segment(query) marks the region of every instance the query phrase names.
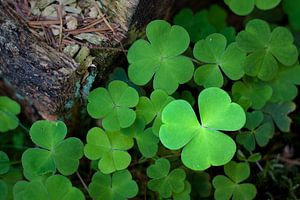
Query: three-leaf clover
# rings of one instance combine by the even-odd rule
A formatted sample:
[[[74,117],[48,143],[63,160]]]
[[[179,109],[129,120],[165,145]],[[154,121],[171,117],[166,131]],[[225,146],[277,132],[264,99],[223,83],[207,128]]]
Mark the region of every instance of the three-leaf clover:
[[[146,158],[150,158],[155,156],[157,152],[158,148],[159,138],[155,136],[152,130],[152,128],[147,128],[145,131],[145,123],[143,119],[137,118],[135,122],[131,127],[124,129],[121,130],[122,133],[132,137],[136,140],[138,148],[142,155]]]
[[[70,175],[74,173],[78,168],[79,164],[79,160],[83,155],[83,144],[80,139],[72,137],[65,139],[67,132],[67,128],[65,124],[60,121],[54,122],[43,120],[34,123],[30,129],[30,133],[31,139],[40,148],[30,148],[25,151],[22,156],[22,165],[26,173],[37,176],[49,173],[55,174],[57,168],[62,175]]]
[[[270,86],[266,83],[259,80],[254,80],[250,78],[245,78],[241,81],[235,82],[232,87],[232,91],[233,99],[241,105],[247,110],[250,107],[254,109],[260,109],[264,107],[267,102],[271,99],[273,92],[272,87]]]
[[[148,183],[147,185],[150,190],[159,192],[160,196],[163,198],[167,198],[171,197],[172,194],[177,193],[177,194],[183,192],[185,188],[185,183],[186,175],[183,169],[178,168],[173,170],[170,173],[170,163],[167,159],[163,158],[159,158],[161,159],[156,160],[155,164],[152,165],[147,168],[147,176],[153,179],[151,179]]]
[[[250,13],[251,13],[255,6],[256,4],[256,7],[262,10],[266,10],[271,9],[277,6],[281,1],[281,0],[240,0],[224,0],[224,1],[235,14],[244,16]]]
[[[279,70],[278,74],[276,75],[275,79],[270,82],[270,86],[271,86],[273,90],[273,94],[271,100],[269,101],[276,102],[287,101],[291,101],[297,96],[298,92],[296,85],[300,85],[300,75],[299,77],[300,71],[300,65],[295,65],[297,66],[287,67],[280,67]]]
[[[69,200],[74,200],[72,199],[80,200],[84,200],[85,198],[82,192],[78,189],[72,186],[71,181],[67,178],[63,176],[59,175],[55,175],[47,178],[48,179],[44,182],[40,180],[34,180],[30,182],[24,181],[20,181],[15,184],[13,191],[15,200],[62,200],[60,199]]]
[[[162,123],[161,120],[161,113],[164,107],[173,100],[174,100],[174,98],[170,96],[168,96],[168,94],[162,90],[155,90],[150,94],[150,99],[146,97],[140,97],[139,103],[136,107],[136,111],[137,115],[144,119],[147,125],[148,124],[154,119],[153,126],[153,130],[154,134],[158,136],[159,132],[159,129]]]
[[[280,102],[278,103],[269,103],[263,108],[263,112],[269,115],[275,123],[279,129],[283,132],[289,132],[290,130],[290,126],[292,121],[291,118],[288,117],[288,114],[292,112],[296,109],[296,106],[294,102]]]
[[[185,166],[194,170],[204,170],[210,167],[211,165],[216,166],[224,165],[231,160],[236,150],[235,142],[228,136],[218,130],[229,131],[233,131],[238,130],[243,127],[246,121],[244,110],[238,104],[231,102],[230,96],[222,89],[212,87],[203,90],[199,95],[198,100],[198,104],[200,112],[201,124],[199,122],[193,109],[188,102],[181,100],[174,100],[165,107],[162,113],[162,124],[159,135],[161,141],[164,146],[172,150],[176,150],[184,147],[182,151],[181,158]]]
[[[196,43],[193,51],[195,58],[207,64],[201,66],[196,70],[194,75],[194,79],[197,84],[206,87],[221,87],[224,82],[222,73],[220,69],[232,80],[237,80],[241,78],[244,74],[243,63],[246,57],[246,54],[238,48],[236,43],[232,43],[226,48],[227,43],[226,39],[222,34],[215,33],[208,36],[205,40],[201,40]]]
[[[131,161],[131,157],[127,151],[125,151],[133,147],[133,140],[129,137],[118,132],[111,132],[105,133],[101,128],[95,127],[90,130],[87,135],[87,143],[84,148],[84,152],[85,156],[91,160],[96,160],[100,159],[98,163],[98,167],[102,173],[108,174],[118,170],[122,170],[127,168]]]
[[[283,27],[276,27],[271,33],[270,27],[268,23],[262,20],[255,19],[248,22],[246,26],[245,31],[242,31],[237,35],[236,40],[239,47],[248,53],[247,57],[244,64],[245,73],[250,76],[256,76],[260,79],[264,81],[272,80],[275,76],[278,70],[278,63],[288,66],[293,65],[297,60],[298,56],[298,52],[296,47],[293,43],[294,40],[292,35],[289,30]]]
[[[175,25],[171,26],[168,22],[160,20],[156,20],[147,25],[146,34],[149,41],[140,39],[133,43],[128,52],[128,60],[129,64],[128,74],[131,81],[137,85],[145,85],[154,77],[153,83],[154,89],[164,89],[168,94],[172,94],[177,89],[179,85],[187,82],[192,78],[194,70],[194,65],[190,59],[180,54],[184,53],[187,49],[190,42],[189,36],[186,30],[180,26]]]
[[[245,128],[249,130],[250,131],[244,131],[238,134],[237,137],[237,142],[243,145],[247,150],[252,151],[255,149],[256,143],[260,146],[262,147],[266,145],[267,145],[268,141],[273,137],[274,131],[273,125],[269,122],[263,122],[264,118],[263,112],[259,111],[254,111],[251,113],[246,112],[246,121]]]
[[[18,115],[21,111],[21,109],[19,104],[13,100],[5,96],[0,96],[0,132],[5,132],[17,128],[19,124],[19,119],[15,116]]]
[[[95,200],[125,200],[129,198],[132,198],[137,195],[138,191],[138,187],[137,183],[133,180],[131,175],[129,171],[127,170],[123,170],[113,173],[112,175],[108,174],[104,174],[100,172],[95,173],[89,186],[89,193],[91,197]]]
[[[134,123],[136,117],[136,113],[132,108],[138,104],[139,96],[137,92],[134,88],[128,86],[126,82],[116,80],[111,82],[108,86],[108,89],[101,87],[94,90],[90,93],[88,97],[88,101],[87,110],[91,117],[98,119],[102,119],[102,124],[105,130],[112,131],[117,131],[121,128],[126,128],[130,126]]]
[[[216,200],[222,199],[223,200],[229,200],[232,196],[232,199],[240,199],[249,200],[253,199],[256,195],[256,189],[254,185],[249,183],[245,183],[239,184],[242,182],[247,179],[250,175],[250,168],[248,163],[237,163],[233,161],[231,161],[231,162],[225,165],[224,168],[225,173],[228,177],[221,175],[214,177],[213,182],[213,186],[214,186],[216,190],[215,191],[214,196]]]

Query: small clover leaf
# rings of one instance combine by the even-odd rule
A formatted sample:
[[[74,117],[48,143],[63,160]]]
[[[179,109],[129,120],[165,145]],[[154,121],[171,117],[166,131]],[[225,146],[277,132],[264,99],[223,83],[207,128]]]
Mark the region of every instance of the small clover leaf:
[[[244,64],[245,69],[245,73],[250,76],[256,76],[260,79],[264,81],[272,80],[275,76],[278,70],[278,63],[282,63],[284,65],[289,66],[293,65],[296,61],[298,57],[298,51],[296,47],[293,43],[294,40],[292,35],[289,30],[283,27],[277,27],[271,32],[270,28],[267,22],[258,19],[254,19],[247,23],[245,31],[241,31],[237,36],[236,40],[239,47],[248,53],[247,57]]]
[[[147,128],[145,131],[145,123],[143,119],[137,118],[135,122],[131,127],[124,129],[120,130],[123,134],[128,135],[132,137],[136,140],[138,148],[142,155],[146,158],[150,158],[155,156],[157,152],[158,148],[159,138],[155,136],[152,130],[152,128]]]
[[[196,43],[194,49],[194,56],[199,60],[207,64],[201,66],[196,70],[194,75],[194,79],[197,84],[206,87],[221,87],[224,81],[221,70],[232,80],[237,80],[241,78],[244,74],[243,63],[247,55],[237,47],[236,43],[231,43],[226,49],[226,39],[222,34],[215,33],[208,36],[205,40],[201,40]]]
[[[131,175],[129,171],[127,170],[124,170],[113,173],[112,175],[106,174],[104,174],[100,172],[95,173],[89,186],[89,193],[91,197],[95,200],[103,200],[101,199],[110,200],[125,200],[129,198],[132,198],[137,195],[138,191],[138,187],[137,183],[133,180]]]
[[[163,198],[167,198],[171,197],[172,194],[176,193],[180,193],[184,191],[185,187],[185,183],[186,175],[183,169],[178,168],[173,170],[169,173],[170,169],[170,164],[168,160],[164,158],[159,158],[161,159],[156,160],[155,164],[148,167],[147,170],[147,176],[151,178],[152,178],[148,183],[147,185],[150,190],[159,192],[160,196]]]
[[[154,134],[158,136],[159,132],[159,129],[162,123],[161,120],[161,113],[163,109],[167,104],[173,100],[174,100],[174,98],[170,96],[168,96],[168,94],[162,90],[155,90],[150,94],[150,99],[146,97],[141,97],[138,104],[136,108],[136,111],[137,115],[141,117],[145,120],[146,124],[149,124],[154,118],[153,126],[153,130]]]
[[[272,97],[270,101],[274,102],[287,101],[291,101],[297,96],[298,92],[296,85],[300,85],[300,75],[299,77],[300,71],[300,65],[295,65],[297,66],[289,67],[283,67],[279,68],[279,71],[275,79],[270,82],[270,85],[273,89],[273,93]]]
[[[299,31],[300,29],[300,15],[299,11],[300,7],[300,2],[295,0],[283,0],[283,8],[286,14],[288,15],[289,23],[295,30]]]
[[[184,165],[194,170],[204,170],[210,167],[211,165],[216,166],[223,165],[230,161],[236,150],[236,146],[233,140],[228,136],[218,130],[231,131],[238,130],[244,126],[246,119],[243,109],[237,104],[232,102],[228,94],[222,89],[212,87],[205,89],[199,94],[198,101],[198,106],[200,111],[201,125],[199,122],[192,108],[189,103],[183,100],[175,100],[168,104],[163,111],[162,116],[163,125],[161,127],[159,135],[161,141],[164,146],[172,150],[176,150],[184,147],[181,156]]]
[[[184,189],[183,191],[178,193],[174,192],[173,195],[173,200],[190,200],[191,186],[191,184],[187,181],[184,182],[185,186],[184,184]]]
[[[189,36],[185,29],[176,25],[172,26],[167,22],[160,20],[156,20],[147,25],[146,32],[149,42],[144,40],[136,40],[130,48],[128,52],[128,60],[129,64],[128,74],[131,81],[137,85],[146,85],[152,78],[154,76],[153,84],[155,89],[164,89],[168,94],[172,94],[177,89],[179,85],[187,82],[192,78],[194,70],[194,65],[190,59],[181,55],[181,54],[185,52],[189,45],[190,41]]]
[[[296,106],[294,102],[282,102],[278,103],[269,103],[263,108],[263,112],[271,116],[273,120],[279,129],[283,132],[289,132],[290,130],[290,126],[292,121],[288,116],[289,113],[293,112],[296,108]]]
[[[260,111],[254,111],[251,113],[246,113],[246,123],[245,128],[246,128],[250,131],[245,131],[237,135],[237,142],[243,145],[247,150],[251,151],[255,150],[255,147],[256,143],[260,146],[262,147],[266,145],[267,145],[268,141],[272,138],[274,133],[273,126],[270,122],[263,122],[264,116],[262,112]]]
[[[131,161],[131,157],[126,150],[127,150],[133,147],[133,140],[129,137],[118,132],[110,132],[106,133],[100,128],[95,127],[90,130],[87,135],[87,143],[84,148],[84,152],[85,156],[91,160],[96,160],[100,159],[98,163],[98,167],[104,174],[108,174],[118,170],[122,170],[127,168]]]
[[[267,102],[271,99],[273,92],[272,87],[265,83],[261,81],[257,80],[256,81],[249,78],[244,78],[243,81],[239,81],[234,83],[232,87],[232,91],[233,99],[241,105],[243,105],[244,109],[246,110],[250,107],[254,109],[260,109],[264,107]],[[244,104],[245,101],[247,101],[247,104]]]
[[[15,116],[18,115],[21,111],[21,109],[19,104],[11,99],[5,96],[0,96],[0,132],[6,132],[10,130],[12,130],[18,127],[19,123],[19,119]]]
[[[230,162],[224,166],[224,169],[225,173],[229,178],[225,176],[221,175],[214,177],[213,181],[213,185],[216,189],[214,195],[215,199],[217,200],[221,199],[226,200],[232,199],[241,199],[250,200],[255,198],[257,192],[255,186],[252,184],[246,183],[240,184],[240,183],[248,178],[250,174],[250,168],[248,163],[237,163],[233,161]]]
[[[266,10],[271,9],[277,6],[281,1],[282,0],[249,0],[245,1],[235,0],[224,0],[224,1],[235,14],[243,16],[247,15],[252,12],[256,4],[256,7],[262,10]]]
[[[5,152],[1,151],[0,152],[0,175],[3,174],[7,173],[9,171],[10,165],[10,160],[8,156]]]
[[[77,169],[79,165],[79,160],[83,155],[83,145],[81,141],[77,138],[72,137],[70,138],[64,139],[67,133],[67,129],[65,124],[61,121],[53,122],[42,120],[34,123],[30,130],[30,135],[33,142],[41,148],[30,148],[25,151],[22,156],[22,164],[25,171],[27,173],[38,176],[50,173],[54,174],[57,168],[61,174],[66,175],[70,175],[74,173]]]
[[[30,182],[24,181],[19,181],[14,187],[13,191],[15,200],[39,200],[43,199],[48,200],[59,200],[63,199],[70,200],[74,199],[79,200],[84,200],[85,198],[82,192],[78,189],[72,186],[72,184],[69,179],[63,176],[59,175],[55,175],[47,178],[48,179],[44,182],[43,182],[39,180],[34,180]]]
[[[208,173],[201,171],[202,172],[196,171],[194,171],[191,175],[190,173],[189,179],[192,185],[192,190],[196,192],[196,196],[198,196],[202,198],[205,197],[209,197],[212,190],[212,184],[211,186],[210,176]]]
[[[125,82],[116,80],[118,81],[112,81],[109,85],[107,89],[101,87],[94,90],[90,93],[88,97],[88,101],[87,110],[91,117],[98,119],[103,119],[102,124],[105,130],[112,131],[117,131],[121,128],[126,128],[130,126],[134,123],[136,116],[135,111],[131,109],[136,106],[138,102],[139,97],[137,91],[133,88],[129,87]]]
[[[8,192],[8,188],[6,183],[2,180],[0,180],[0,200],[6,200],[7,198]]]

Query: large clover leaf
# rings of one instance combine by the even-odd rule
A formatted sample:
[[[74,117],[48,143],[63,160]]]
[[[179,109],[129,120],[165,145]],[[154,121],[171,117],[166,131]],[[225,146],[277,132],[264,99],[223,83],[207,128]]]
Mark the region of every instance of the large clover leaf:
[[[179,193],[184,192],[186,175],[183,169],[177,168],[170,172],[170,164],[168,160],[164,158],[159,158],[161,159],[156,160],[155,164],[148,167],[147,170],[147,176],[153,179],[149,181],[147,185],[149,189],[159,192],[160,196],[163,198],[167,198],[171,197],[172,194],[176,194],[175,195]]]
[[[174,100],[174,98],[170,96],[168,96],[168,94],[162,90],[155,90],[150,94],[150,99],[146,97],[140,97],[139,103],[138,104],[136,108],[136,112],[138,116],[142,117],[145,121],[147,125],[148,124],[154,119],[153,126],[153,130],[154,134],[158,136],[159,132],[159,129],[162,123],[161,120],[161,113],[163,109],[167,104],[173,100]]]
[[[249,130],[250,131],[244,131],[238,134],[237,137],[237,142],[243,145],[247,150],[252,151],[255,149],[256,143],[260,146],[262,147],[266,145],[267,145],[268,141],[273,137],[274,131],[273,125],[269,122],[268,121],[264,122],[263,123],[264,116],[262,112],[260,111],[254,111],[251,113],[246,112],[246,121],[245,128]]]
[[[289,67],[281,67],[280,66],[279,71],[274,80],[271,81],[270,84],[273,89],[273,93],[272,97],[270,101],[275,102],[287,101],[291,101],[297,96],[298,92],[296,85],[300,85],[300,75],[299,77],[300,71],[300,65],[295,65],[297,66]]]
[[[193,110],[189,103],[183,100],[177,100],[173,101],[166,106],[162,113],[162,118],[163,124],[161,127],[159,135],[162,144],[168,148],[174,150],[184,147],[181,156],[184,165],[195,170],[204,170],[210,167],[211,165],[216,166],[223,165],[230,161],[236,150],[236,145],[232,139],[218,130],[231,131],[238,130],[244,126],[246,119],[244,111],[238,104],[232,103],[228,94],[221,89],[212,87],[204,90],[199,94],[198,100],[198,104],[200,112],[201,124],[199,123]]]
[[[127,170],[124,170],[113,173],[112,175],[104,174],[100,172],[98,172],[93,176],[91,184],[89,186],[89,193],[91,197],[95,200],[125,200],[129,198],[132,198],[137,195],[138,191],[138,187],[137,183],[133,180],[131,175],[129,171]]]
[[[241,78],[244,74],[243,63],[245,59],[246,54],[237,47],[236,43],[231,43],[226,49],[226,38],[220,34],[216,33],[208,36],[205,40],[201,40],[197,42],[194,48],[194,56],[199,60],[207,64],[201,66],[195,71],[194,78],[196,83],[205,87],[221,87],[224,81],[222,73],[220,69],[232,80],[237,80]]]
[[[19,104],[11,99],[5,96],[0,96],[0,132],[4,132],[15,129],[19,124],[19,121],[17,117],[15,116],[18,115],[21,111],[21,109]]]
[[[103,119],[102,124],[105,129],[109,131],[117,131],[121,128],[126,128],[130,126],[134,123],[136,116],[135,110],[130,109],[137,105],[139,98],[138,94],[136,90],[128,86],[125,82],[116,80],[118,81],[112,81],[109,85],[107,89],[101,87],[94,90],[89,94],[88,99],[89,102],[87,106],[88,113],[95,119]]]
[[[40,180],[34,180],[30,182],[24,181],[19,181],[14,187],[13,191],[15,200],[71,200],[84,200],[85,198],[82,192],[78,189],[72,186],[70,180],[63,176],[59,175],[49,176],[45,182],[43,182]]]
[[[84,153],[86,157],[92,160],[96,160],[100,159],[98,165],[98,167],[103,173],[108,174],[118,170],[122,170],[127,168],[131,161],[131,157],[126,150],[130,149],[133,145],[133,140],[129,137],[118,132],[111,132],[105,133],[102,129],[98,128],[92,128],[87,135],[87,143],[84,148]]]
[[[256,195],[256,189],[254,185],[252,184],[247,183],[239,184],[243,181],[247,179],[250,175],[250,168],[248,163],[237,163],[233,161],[231,161],[231,162],[224,166],[224,169],[225,173],[229,178],[225,176],[221,175],[214,177],[213,181],[213,185],[216,189],[214,195],[215,199],[218,200],[228,200],[232,198],[233,199],[240,199],[249,200],[253,199]]]
[[[294,40],[292,35],[289,30],[283,27],[277,27],[271,32],[270,28],[267,22],[258,19],[254,19],[247,23],[245,31],[241,31],[237,36],[236,40],[239,47],[248,53],[248,55],[245,61],[245,73],[250,76],[256,76],[262,80],[267,81],[272,80],[275,76],[278,70],[278,62],[284,65],[289,66],[293,65],[296,61],[298,57],[298,52],[296,47],[293,43]]]
[[[224,1],[235,14],[244,16],[245,15],[249,15],[247,14],[251,13],[255,6],[256,4],[256,7],[262,10],[266,10],[271,9],[277,6],[281,1],[282,0],[248,0],[244,1],[238,0],[224,0]]]
[[[43,121],[38,121],[33,124],[30,130],[30,135],[33,142],[41,148],[30,148],[25,151],[22,156],[22,164],[24,169],[26,173],[37,176],[42,175],[49,173],[55,173],[56,167],[60,173],[64,175],[70,175],[74,173],[77,169],[79,165],[79,160],[83,155],[83,145],[80,139],[72,137],[64,140],[67,133],[67,128],[65,124],[61,121],[53,122],[42,120]]]
[[[260,109],[264,107],[267,102],[271,99],[273,91],[271,86],[270,86],[264,82],[257,80],[253,80],[249,78],[244,78],[243,81],[239,81],[234,83],[232,87],[232,91],[233,99],[241,105],[247,110],[250,107],[254,109]]]
[[[152,78],[154,76],[153,84],[155,89],[163,89],[169,94],[175,92],[179,85],[187,82],[192,78],[194,69],[192,61],[188,58],[181,55],[188,48],[190,40],[188,34],[184,28],[176,25],[172,26],[167,22],[160,20],[156,20],[147,25],[146,32],[149,42],[144,40],[136,40],[130,48],[128,52],[128,60],[129,64],[128,74],[131,81],[138,85],[146,85]]]

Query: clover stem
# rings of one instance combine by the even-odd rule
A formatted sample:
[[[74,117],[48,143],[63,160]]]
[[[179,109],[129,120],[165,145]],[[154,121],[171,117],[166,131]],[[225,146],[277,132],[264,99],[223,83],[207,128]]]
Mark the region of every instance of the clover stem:
[[[188,57],[191,61],[200,65],[201,65],[203,64],[204,63],[193,58]]]
[[[28,133],[29,133],[29,129],[26,127],[20,122],[19,121],[19,126],[25,131]]]
[[[89,192],[88,188],[86,184],[82,178],[78,171],[77,170],[76,174],[83,186],[86,191]]]

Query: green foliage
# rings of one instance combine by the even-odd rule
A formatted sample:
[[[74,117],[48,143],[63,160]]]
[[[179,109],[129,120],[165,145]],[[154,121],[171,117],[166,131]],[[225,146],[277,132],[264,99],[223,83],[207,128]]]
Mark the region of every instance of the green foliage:
[[[8,189],[6,183],[2,180],[0,180],[0,200],[5,200],[7,197]]]
[[[204,90],[199,94],[198,101],[198,106],[200,111],[201,125],[199,122],[192,108],[189,103],[183,100],[175,100],[168,104],[163,111],[162,116],[163,125],[160,130],[160,139],[163,145],[170,149],[175,150],[184,147],[182,153],[181,158],[185,166],[194,170],[204,170],[208,168],[212,165],[215,166],[223,165],[231,160],[236,150],[236,146],[233,140],[228,136],[218,130],[231,131],[237,130],[244,126],[246,120],[244,111],[238,104],[232,103],[228,94],[224,91],[218,88],[209,88]]]
[[[40,148],[30,148],[25,151],[22,156],[22,164],[25,172],[25,176],[29,179],[38,176],[50,173],[54,174],[56,172],[56,168],[62,175],[70,175],[74,173],[78,168],[79,164],[79,160],[83,155],[83,145],[80,139],[72,137],[65,139],[67,132],[67,128],[65,124],[61,121],[53,122],[42,120],[43,121],[38,121],[33,124],[30,130],[30,134],[31,140]]]
[[[205,87],[222,87],[224,82],[222,73],[220,69],[232,80],[237,80],[241,78],[244,74],[243,63],[246,56],[244,52],[239,49],[235,43],[230,44],[226,49],[227,43],[226,38],[220,34],[216,33],[208,36],[205,40],[201,40],[196,43],[194,49],[194,56],[199,60],[207,64],[201,66],[195,71],[194,78],[196,83]]]
[[[87,106],[87,109],[90,116],[96,119],[102,119],[102,124],[104,128],[108,131],[117,131],[121,128],[126,128],[130,126],[134,123],[136,117],[136,113],[131,108],[137,105],[139,96],[136,90],[128,86],[125,82],[121,81],[114,81],[109,84],[108,89],[106,89],[101,87],[94,90],[89,94],[88,99],[89,102]]]
[[[9,171],[10,165],[10,160],[8,156],[5,152],[1,151],[0,152],[0,175],[3,174],[7,173]]]
[[[185,184],[186,175],[183,169],[178,168],[173,170],[170,173],[170,163],[167,159],[163,158],[161,158],[157,160],[156,159],[155,164],[151,165],[147,168],[147,176],[152,179],[149,181],[147,185],[150,190],[157,191],[162,198],[168,198],[172,195],[178,198],[182,195],[185,199],[187,195],[188,197],[189,191],[189,184]]]
[[[19,104],[13,100],[5,96],[0,96],[0,132],[5,132],[17,128],[19,124],[19,119],[15,116],[18,115],[21,111],[21,109]]]
[[[253,10],[255,6],[259,9],[264,10],[268,10],[273,8],[277,6],[281,1],[282,0],[249,0],[245,1],[237,0],[224,0],[224,1],[235,14],[244,16],[250,14]]]
[[[78,189],[72,186],[72,184],[69,179],[63,176],[59,175],[55,175],[47,178],[48,179],[44,182],[40,180],[34,180],[30,182],[25,181],[21,181],[16,184],[13,191],[14,193],[14,199],[17,200],[62,200],[60,199],[69,200],[84,200],[85,198],[82,192]]]
[[[248,163],[237,163],[233,161],[230,162],[224,166],[224,169],[225,173],[228,177],[221,175],[214,177],[213,182],[213,186],[214,186],[216,190],[215,191],[214,196],[216,200],[228,200],[232,198],[232,199],[237,200],[239,199],[250,200],[255,198],[257,192],[255,187],[253,184],[245,183],[240,184],[250,176],[250,168]]]
[[[290,24],[292,28],[298,31],[300,30],[300,15],[299,11],[300,7],[300,1],[298,0],[283,0],[283,8],[286,14],[288,15],[289,23]]]
[[[126,169],[129,165],[131,161],[131,157],[126,150],[132,148],[133,144],[133,140],[129,137],[122,134],[118,132],[109,132],[105,133],[101,128],[92,128],[87,135],[87,143],[84,148],[84,153],[86,157],[92,160],[96,160],[100,159],[98,164],[98,168],[100,169],[102,173],[107,174],[114,172],[114,171]]]
[[[248,53],[244,66],[245,72],[247,75],[257,77],[264,81],[268,81],[273,79],[276,75],[278,71],[278,67],[279,63],[288,66],[294,65],[297,60],[298,56],[298,52],[296,47],[293,43],[294,40],[292,35],[289,30],[283,27],[277,27],[271,32],[270,27],[266,21],[255,19],[248,22],[246,26],[245,31],[241,31],[237,36],[236,40],[239,47]]]
[[[138,192],[138,187],[137,183],[133,180],[131,175],[129,171],[127,170],[123,170],[113,173],[112,175],[106,174],[104,174],[100,172],[95,173],[89,186],[89,193],[94,200],[126,200],[126,199],[134,197]]]
[[[128,74],[131,81],[138,85],[144,85],[148,83],[154,75],[153,85],[154,89],[164,89],[169,95],[175,92],[179,85],[185,83],[190,80],[193,75],[194,67],[192,61],[188,58],[180,54],[184,53],[187,49],[190,42],[189,35],[185,29],[176,25],[172,26],[167,22],[160,20],[156,20],[147,25],[146,32],[149,42],[141,39],[134,42],[130,48],[127,56],[129,64]]]

